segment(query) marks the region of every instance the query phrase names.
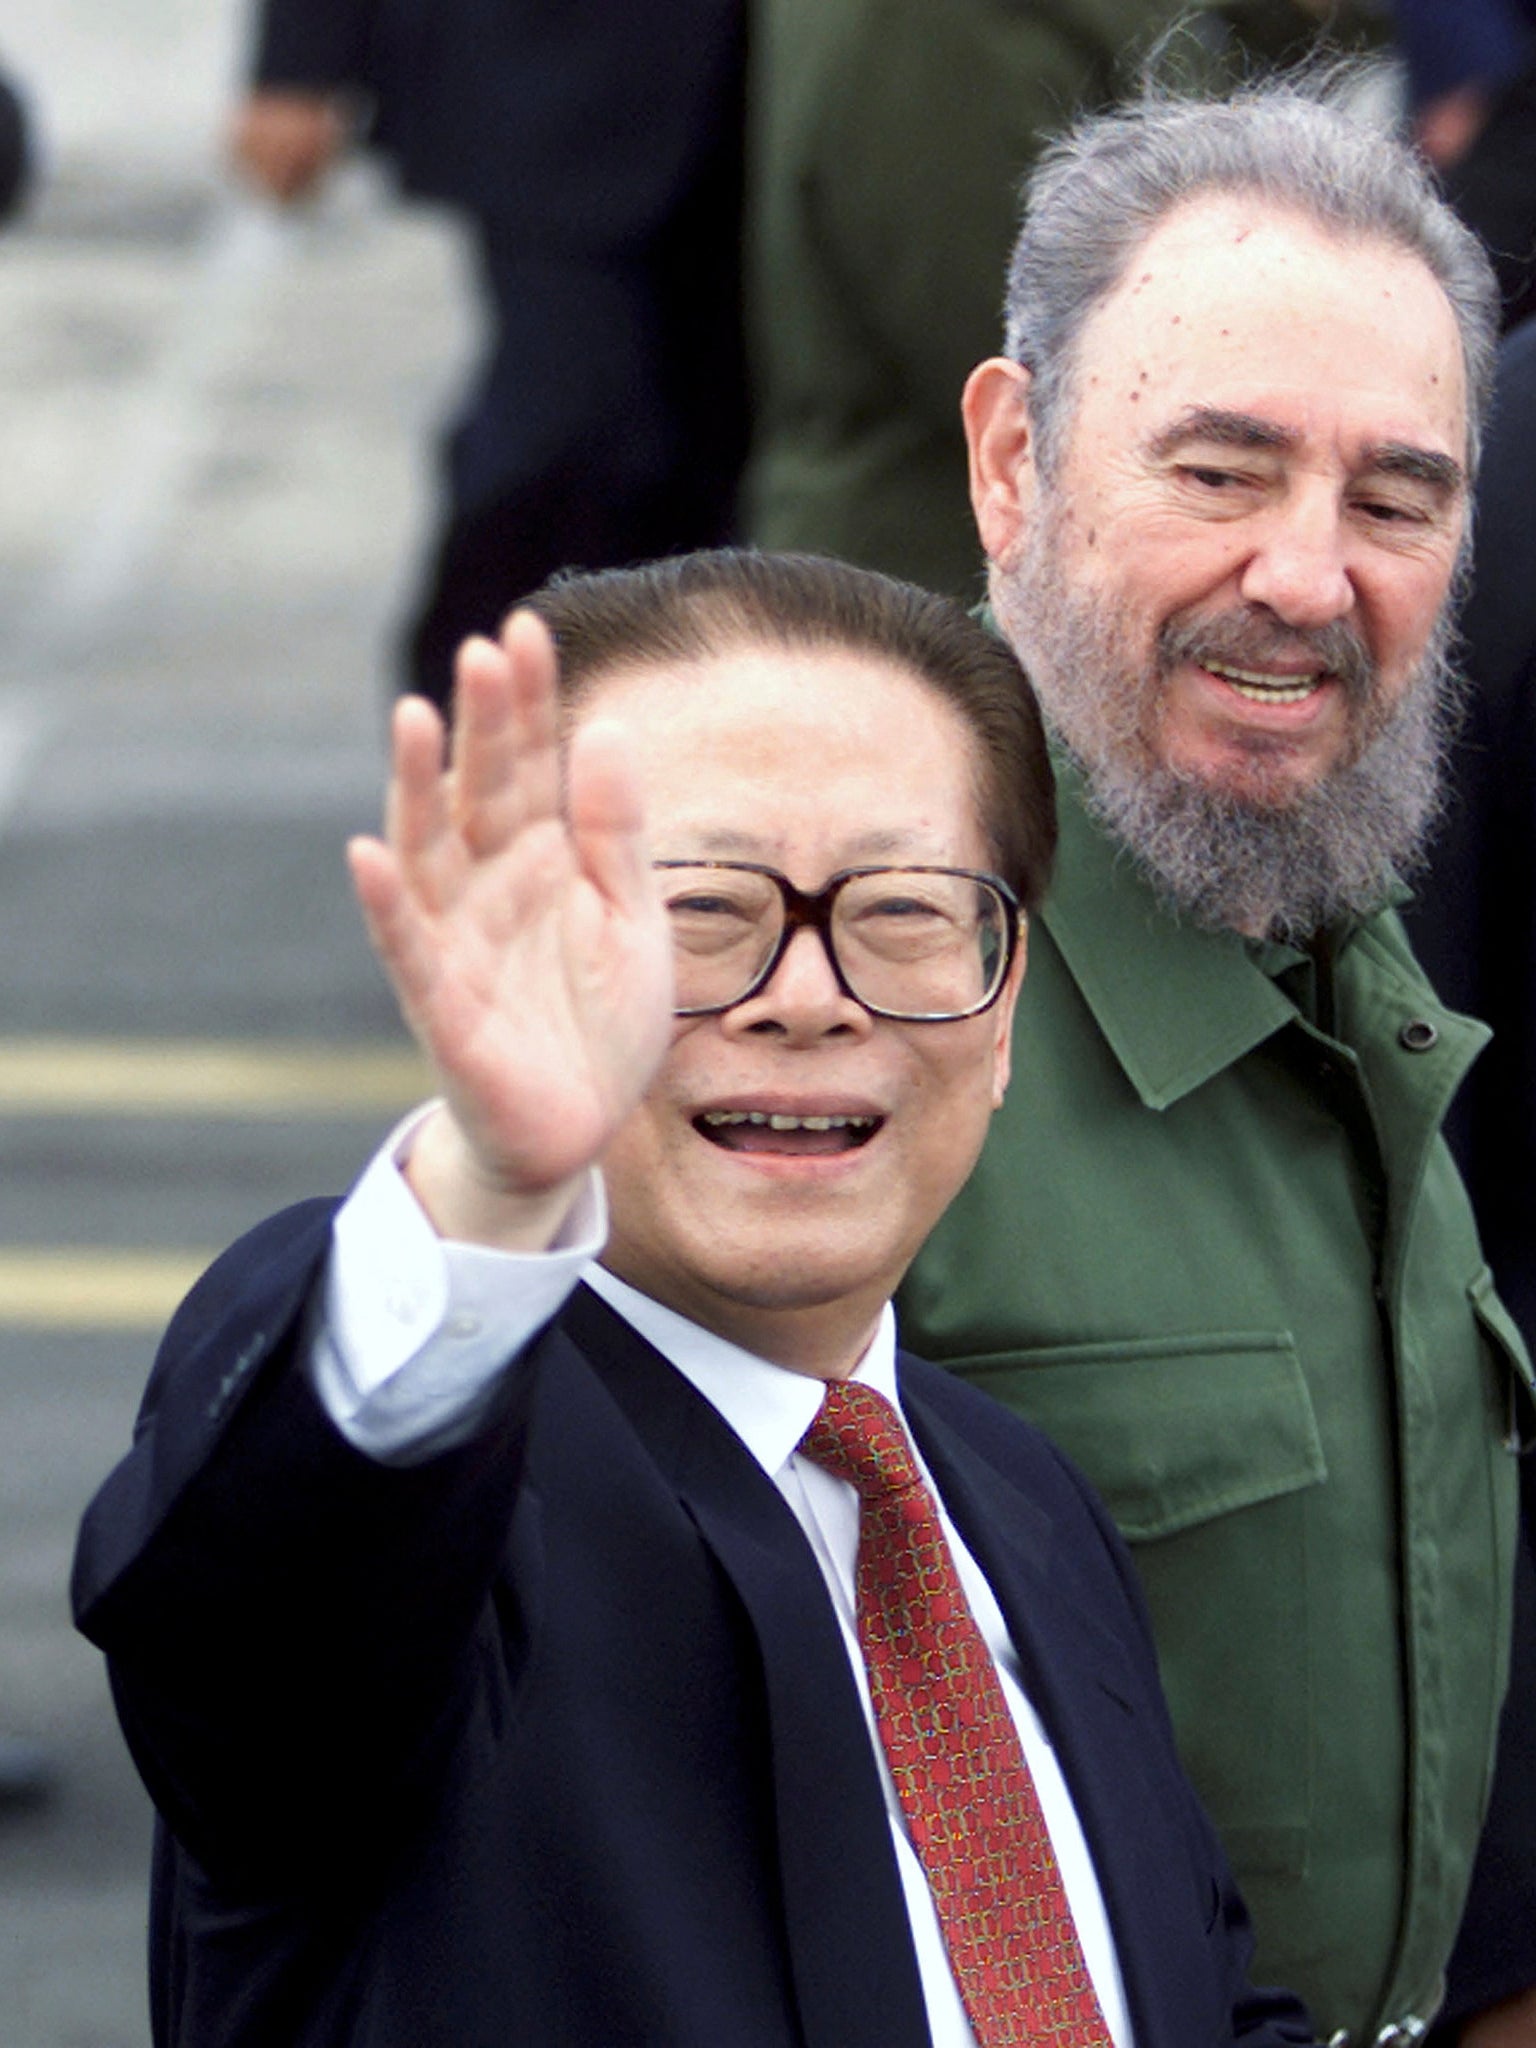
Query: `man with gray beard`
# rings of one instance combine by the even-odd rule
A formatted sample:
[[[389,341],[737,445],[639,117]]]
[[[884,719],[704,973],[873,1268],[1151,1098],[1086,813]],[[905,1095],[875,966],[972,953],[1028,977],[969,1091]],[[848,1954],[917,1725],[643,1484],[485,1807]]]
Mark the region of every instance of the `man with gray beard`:
[[[1007,355],[980,365],[965,390],[972,492],[998,624],[1028,665],[1054,734],[1063,806],[1057,885],[1031,934],[1029,979],[1015,1028],[1013,1085],[971,1183],[939,1227],[902,1293],[905,1338],[1041,1423],[1090,1472],[1138,1552],[1182,1748],[1255,1909],[1259,1974],[1296,1985],[1339,2048],[1417,2043],[1436,2008],[1483,1814],[1507,1660],[1518,1446],[1533,1434],[1531,1365],[1497,1297],[1439,1125],[1487,1032],[1442,1007],[1413,959],[1394,909],[1435,816],[1439,762],[1452,716],[1446,609],[1464,549],[1496,313],[1490,270],[1410,154],[1345,111],[1330,86],[1289,83],[1203,106],[1156,98],[1078,127],[1037,170],[1009,281]],[[1524,1998],[1465,2025],[1462,2048],[1530,2048],[1536,2003]]]
[[[1131,850],[1170,904],[1198,926],[1306,939],[1339,917],[1379,908],[1393,874],[1414,868],[1440,804],[1442,772],[1460,681],[1449,661],[1449,616],[1442,613],[1400,699],[1390,713],[1380,700],[1375,664],[1360,636],[1343,622],[1287,633],[1260,613],[1171,620],[1158,635],[1155,660],[1142,674],[1125,664],[1112,611],[1078,599],[1053,552],[1061,511],[1051,498],[1017,575],[1001,584],[997,603],[1021,641],[1030,622],[1031,661],[1060,681],[1052,724],[1061,744],[1090,770],[1087,805],[1107,836]],[[1301,645],[1334,678],[1354,716],[1359,751],[1326,776],[1272,802],[1263,794],[1264,761],[1285,754],[1260,732],[1249,733],[1251,794],[1170,767],[1137,736],[1157,704],[1163,677],[1184,663],[1254,668]]]

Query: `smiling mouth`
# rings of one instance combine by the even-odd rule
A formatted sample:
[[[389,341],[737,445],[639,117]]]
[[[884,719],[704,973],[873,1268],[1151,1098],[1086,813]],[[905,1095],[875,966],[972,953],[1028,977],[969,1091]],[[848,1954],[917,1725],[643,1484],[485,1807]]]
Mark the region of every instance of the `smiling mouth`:
[[[1249,701],[1269,705],[1301,703],[1315,693],[1330,677],[1327,671],[1319,670],[1303,676],[1278,677],[1240,668],[1206,658],[1200,665]]]
[[[831,1155],[858,1149],[869,1141],[884,1120],[874,1116],[830,1114],[793,1115],[755,1111],[718,1110],[705,1112],[694,1119],[694,1127],[709,1141],[730,1151],[820,1156]]]

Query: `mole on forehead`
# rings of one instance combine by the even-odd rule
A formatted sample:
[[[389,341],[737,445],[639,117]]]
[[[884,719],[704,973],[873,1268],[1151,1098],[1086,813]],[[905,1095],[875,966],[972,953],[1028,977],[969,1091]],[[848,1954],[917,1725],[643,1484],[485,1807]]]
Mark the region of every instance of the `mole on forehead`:
[[[1389,307],[1428,292],[1443,299],[1443,289],[1421,256],[1387,237],[1319,222],[1306,213],[1244,194],[1199,194],[1155,224],[1127,263],[1119,281],[1104,303],[1139,312],[1147,299],[1155,304],[1159,318],[1186,299],[1209,309],[1213,294],[1284,287],[1299,271],[1331,273],[1364,311],[1373,301]]]
[[[1347,253],[1379,252],[1390,259],[1406,256],[1418,260],[1388,234],[1319,218],[1306,207],[1244,187],[1199,190],[1171,207],[1151,224],[1126,269],[1134,275],[1139,258],[1162,251],[1194,251],[1196,256],[1218,249],[1241,248],[1255,254],[1254,243],[1286,255],[1300,244],[1320,245]]]

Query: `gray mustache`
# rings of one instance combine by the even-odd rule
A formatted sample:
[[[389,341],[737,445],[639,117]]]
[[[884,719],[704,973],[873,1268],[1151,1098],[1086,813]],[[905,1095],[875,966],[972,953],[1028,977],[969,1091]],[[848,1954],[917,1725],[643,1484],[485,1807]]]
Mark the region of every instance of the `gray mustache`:
[[[1260,609],[1167,622],[1158,638],[1159,666],[1165,669],[1190,661],[1203,664],[1212,660],[1240,668],[1259,668],[1304,654],[1338,679],[1350,698],[1369,696],[1375,681],[1375,663],[1355,631],[1340,621],[1318,628],[1290,628]]]

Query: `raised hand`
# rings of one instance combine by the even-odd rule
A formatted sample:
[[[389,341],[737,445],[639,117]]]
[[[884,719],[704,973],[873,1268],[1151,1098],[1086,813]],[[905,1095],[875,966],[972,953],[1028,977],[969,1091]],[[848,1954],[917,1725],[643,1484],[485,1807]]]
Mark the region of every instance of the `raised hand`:
[[[580,722],[567,750],[563,802],[552,643],[535,614],[518,613],[497,643],[473,639],[459,651],[452,753],[445,767],[442,720],[424,699],[406,699],[396,708],[385,839],[359,838],[347,849],[354,884],[372,938],[408,1024],[433,1065],[447,1105],[417,1136],[407,1171],[411,1185],[442,1235],[517,1248],[547,1244],[568,1209],[577,1178],[597,1157],[643,1093],[669,1041],[672,1002],[670,939],[644,845],[640,799],[625,762],[622,731],[597,716]]]

